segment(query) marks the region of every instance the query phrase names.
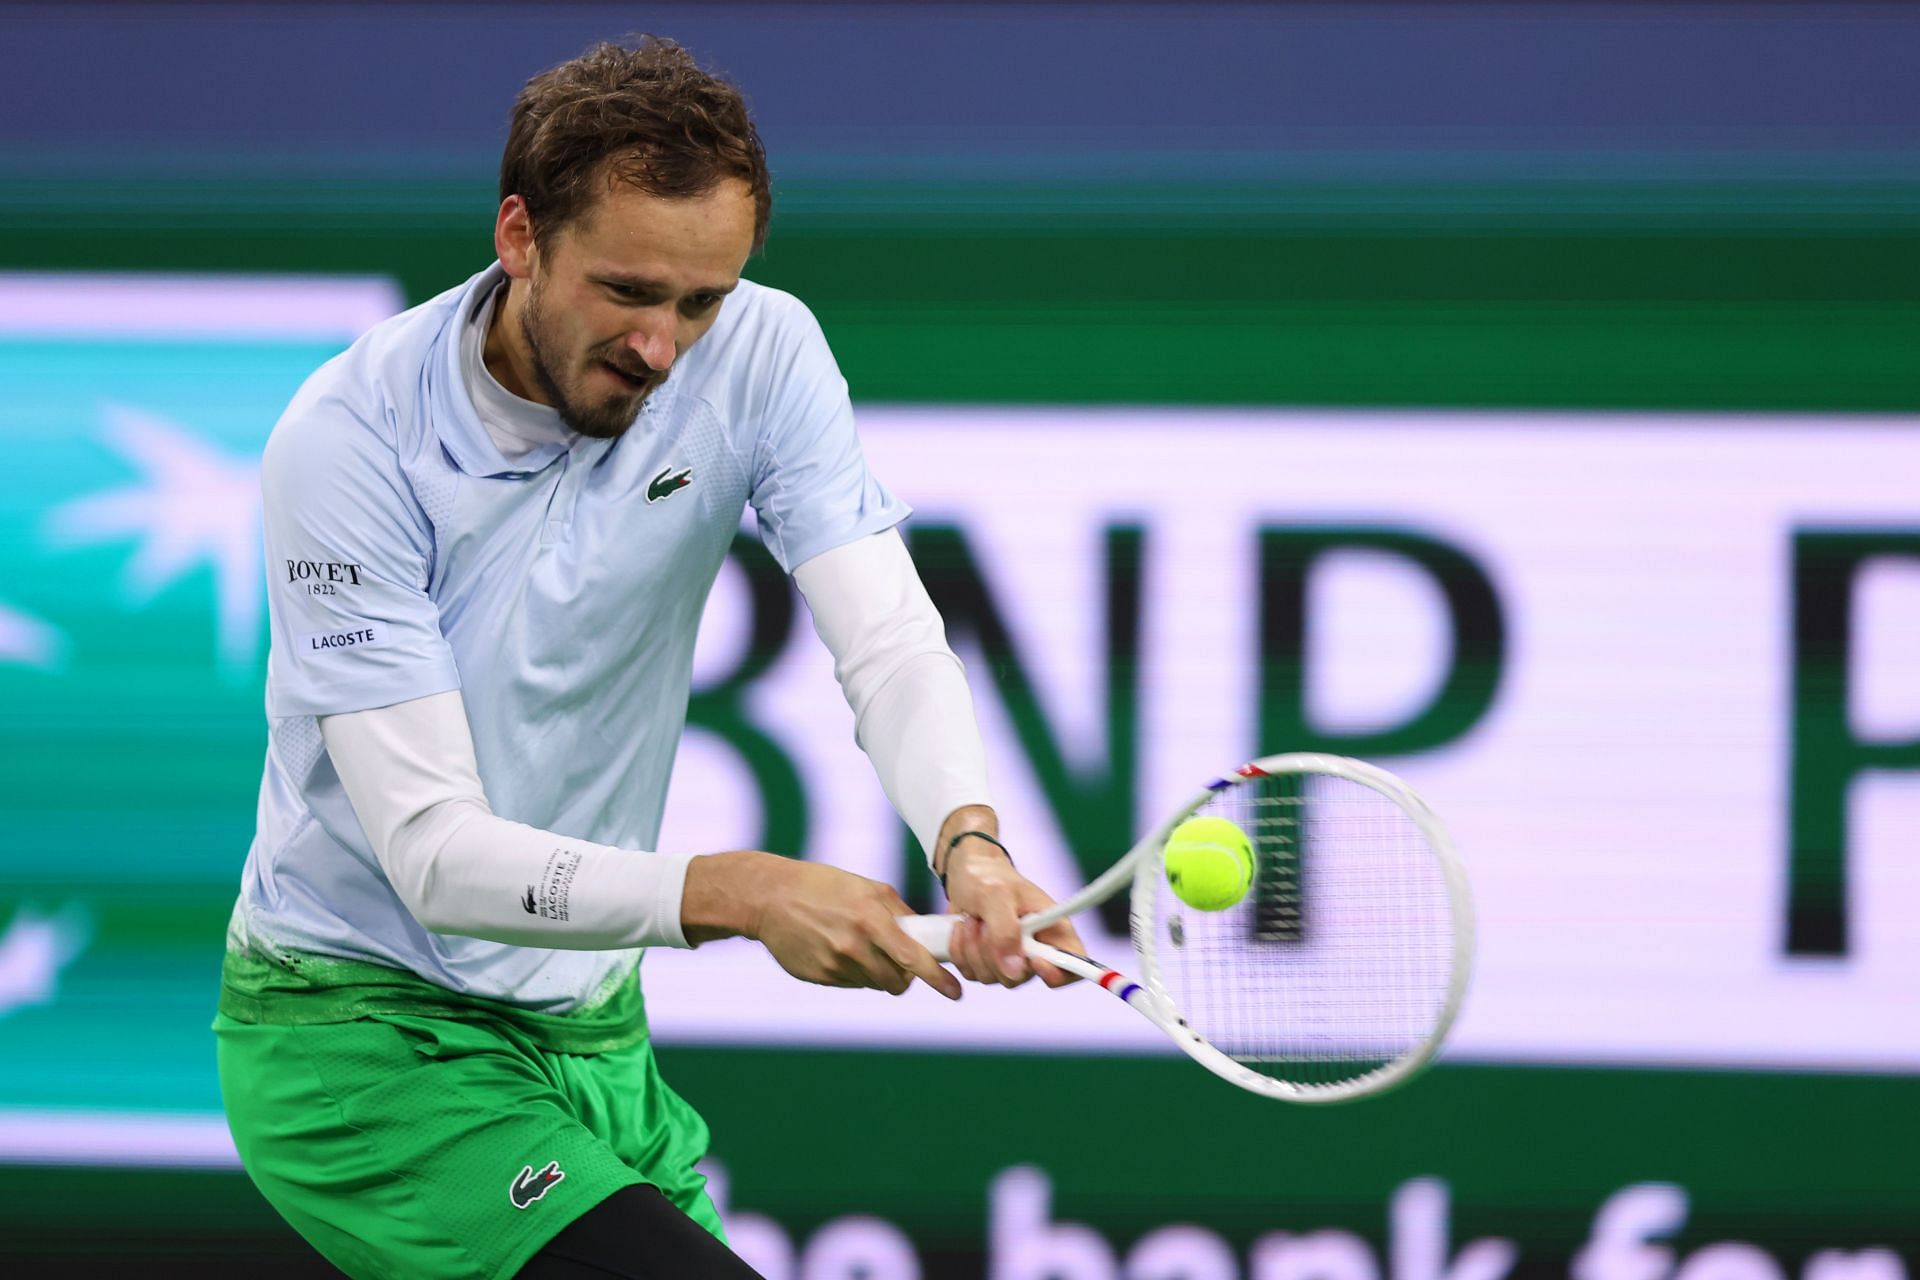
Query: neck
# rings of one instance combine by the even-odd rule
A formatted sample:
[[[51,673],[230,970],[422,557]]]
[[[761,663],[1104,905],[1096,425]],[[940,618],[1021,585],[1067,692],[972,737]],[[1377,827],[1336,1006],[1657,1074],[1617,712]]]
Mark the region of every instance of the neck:
[[[521,320],[521,305],[526,290],[509,278],[503,295],[494,307],[483,345],[483,361],[488,371],[505,390],[523,399],[551,407],[532,374],[532,355],[526,348]]]

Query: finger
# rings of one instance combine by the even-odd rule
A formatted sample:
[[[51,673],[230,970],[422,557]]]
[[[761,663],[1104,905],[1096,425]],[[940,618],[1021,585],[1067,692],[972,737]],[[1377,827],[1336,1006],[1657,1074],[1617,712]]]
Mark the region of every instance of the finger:
[[[874,938],[875,946],[898,973],[918,978],[951,1000],[958,1001],[963,996],[960,980],[937,962],[930,951],[901,930],[889,913],[883,927]],[[902,991],[910,979],[904,979],[901,984]]]
[[[899,918],[913,913],[892,885],[876,881],[885,915],[886,929],[909,944],[912,951],[925,958],[925,962],[942,981],[934,981],[912,965],[905,963],[899,955],[876,937],[873,944],[888,967],[898,975],[899,988],[888,987],[892,994],[903,994],[915,976],[919,976],[951,999],[960,999],[959,984],[925,946],[914,940],[897,926]],[[953,943],[949,939],[948,950],[951,958]]]
[[[1072,980],[1070,975],[1042,957],[1030,956],[1029,960],[1034,974],[1046,987],[1053,988],[1063,986]]]
[[[1024,951],[1019,917],[1014,896],[1009,893],[997,893],[989,898],[981,913],[986,947],[1000,982],[1008,986],[1018,986],[1031,976],[1032,971]]]
[[[1037,932],[1034,936],[1039,940],[1050,944],[1061,950],[1082,956],[1086,954],[1084,945],[1070,921],[1064,919]],[[1034,960],[1035,970],[1049,988],[1058,988],[1078,980],[1077,976],[1042,960]]]
[[[911,982],[911,977],[882,950],[869,929],[859,929],[852,934],[834,942],[828,972],[830,985],[861,989],[877,989],[896,995],[901,994]]]
[[[970,918],[964,916],[955,920],[949,937],[948,948],[949,963],[959,972],[963,979],[970,981],[975,980],[971,942],[972,935]]]
[[[999,984],[1001,978],[987,948],[981,922],[975,917],[967,916],[954,929],[960,945],[961,972],[969,981]]]
[[[1033,958],[1032,963],[1037,977],[1049,988],[1059,988],[1078,980],[1076,976],[1041,959]]]
[[[847,989],[863,989],[873,985],[864,971],[845,965],[840,965],[826,971],[817,981],[819,985]]]
[[[901,995],[911,984],[911,976],[875,943],[870,948],[867,956],[860,964],[859,986],[881,990],[895,996]]]

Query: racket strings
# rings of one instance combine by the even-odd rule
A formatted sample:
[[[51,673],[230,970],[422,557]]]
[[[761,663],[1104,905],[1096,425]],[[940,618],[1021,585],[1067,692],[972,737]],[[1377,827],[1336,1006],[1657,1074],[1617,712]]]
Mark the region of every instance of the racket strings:
[[[1264,1075],[1299,1085],[1333,1085],[1366,1075],[1424,1047],[1444,1013],[1454,961],[1454,923],[1447,880],[1418,825],[1390,798],[1348,778],[1322,774],[1289,774],[1250,779],[1227,788],[1196,812],[1231,820],[1250,836],[1256,868],[1248,896],[1223,912],[1200,912],[1177,899],[1156,864],[1152,919],[1135,918],[1136,940],[1152,971],[1194,1031],[1241,1064]]]

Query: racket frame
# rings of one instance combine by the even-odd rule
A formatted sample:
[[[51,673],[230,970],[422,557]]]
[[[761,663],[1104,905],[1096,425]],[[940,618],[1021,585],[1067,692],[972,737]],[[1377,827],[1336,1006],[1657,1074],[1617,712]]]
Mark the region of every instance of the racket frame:
[[[1124,856],[1071,897],[1021,920],[1024,951],[1103,987],[1162,1030],[1193,1060],[1223,1079],[1255,1093],[1296,1103],[1327,1104],[1376,1095],[1406,1082],[1432,1060],[1459,1013],[1469,983],[1474,949],[1474,917],[1466,875],[1449,836],[1432,810],[1406,783],[1384,769],[1353,758],[1319,753],[1287,753],[1257,759],[1212,782],[1140,838]],[[1202,807],[1235,786],[1277,774],[1315,774],[1345,778],[1388,798],[1418,827],[1442,875],[1454,924],[1452,960],[1444,1003],[1422,1043],[1375,1069],[1344,1081],[1306,1084],[1274,1079],[1241,1064],[1194,1032],[1185,1022],[1161,978],[1153,930],[1140,924],[1154,917],[1164,846],[1175,828]],[[1037,941],[1032,935],[1107,899],[1129,885],[1133,945],[1142,966],[1139,981],[1094,960]],[[961,916],[904,917],[902,927],[944,961],[952,926]]]

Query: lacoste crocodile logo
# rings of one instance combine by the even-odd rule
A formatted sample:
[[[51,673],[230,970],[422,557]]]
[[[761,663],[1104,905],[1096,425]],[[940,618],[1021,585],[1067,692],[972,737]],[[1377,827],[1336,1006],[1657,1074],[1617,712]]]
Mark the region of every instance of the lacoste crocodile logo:
[[[543,1197],[551,1187],[563,1180],[566,1175],[558,1166],[557,1161],[549,1161],[541,1171],[535,1173],[531,1165],[524,1166],[509,1188],[510,1199],[515,1208],[524,1209]]]
[[[537,911],[537,902],[534,887],[530,884],[519,901],[525,912],[534,915]]]
[[[692,469],[688,468],[675,473],[670,465],[653,478],[647,490],[647,502],[653,503],[670,496],[675,492],[689,485],[692,481]]]

